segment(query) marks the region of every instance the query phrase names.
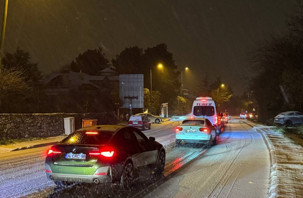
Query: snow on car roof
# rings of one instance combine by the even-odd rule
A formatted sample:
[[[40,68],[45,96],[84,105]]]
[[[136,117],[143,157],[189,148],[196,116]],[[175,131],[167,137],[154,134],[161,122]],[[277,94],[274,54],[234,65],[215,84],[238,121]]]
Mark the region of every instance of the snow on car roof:
[[[91,130],[106,131],[116,132],[118,130],[126,126],[122,125],[93,125],[95,126],[86,127],[82,128],[76,131],[84,131]]]

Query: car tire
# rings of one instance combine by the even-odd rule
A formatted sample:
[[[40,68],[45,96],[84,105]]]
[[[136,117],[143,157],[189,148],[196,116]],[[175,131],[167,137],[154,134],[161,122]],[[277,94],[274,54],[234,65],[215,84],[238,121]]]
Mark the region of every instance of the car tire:
[[[217,134],[212,142],[212,145],[216,145],[217,143],[217,136],[218,138]]]
[[[176,143],[176,147],[182,146],[181,145],[181,140],[176,140],[175,145]]]
[[[293,125],[291,120],[287,120],[285,123],[285,126],[288,127],[292,126]]]
[[[160,149],[157,160],[155,167],[156,165],[155,169],[156,167],[156,174],[160,175],[161,174],[163,173],[165,167],[165,163],[166,155],[164,150],[162,149],[161,151]]]
[[[156,124],[160,124],[160,120],[158,119],[156,119],[155,122]]]
[[[123,168],[123,169],[120,180],[120,185],[122,189],[126,190],[130,190],[132,186],[134,178],[134,169],[133,165],[131,161],[127,161]]]
[[[206,147],[207,148],[211,148],[211,147],[213,144],[212,136],[208,142],[207,140]]]

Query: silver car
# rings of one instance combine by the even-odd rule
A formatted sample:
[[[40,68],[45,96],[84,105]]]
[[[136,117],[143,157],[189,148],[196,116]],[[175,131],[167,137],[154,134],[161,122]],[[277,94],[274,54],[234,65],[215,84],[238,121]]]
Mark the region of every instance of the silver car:
[[[139,113],[135,115],[143,115],[147,116],[151,123],[153,123],[160,124],[162,121],[161,117],[159,116],[148,113]]]
[[[283,112],[274,117],[274,123],[280,125],[291,126],[296,125],[303,124],[303,113],[302,113],[298,111],[286,111],[288,112]]]

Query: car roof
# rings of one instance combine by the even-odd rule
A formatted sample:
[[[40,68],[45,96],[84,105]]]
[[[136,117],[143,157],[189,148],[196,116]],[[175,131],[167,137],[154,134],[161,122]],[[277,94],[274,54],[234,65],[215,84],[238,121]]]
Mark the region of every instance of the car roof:
[[[300,111],[288,111],[279,113],[279,114],[283,114],[296,113]]]
[[[84,131],[91,130],[106,131],[113,132],[113,133],[123,128],[127,127],[129,126],[121,125],[93,125],[95,126],[86,127],[78,129],[77,131]]]
[[[201,120],[205,121],[207,119],[205,118],[186,118],[188,119],[185,119],[182,121],[189,120],[191,121],[192,120]]]

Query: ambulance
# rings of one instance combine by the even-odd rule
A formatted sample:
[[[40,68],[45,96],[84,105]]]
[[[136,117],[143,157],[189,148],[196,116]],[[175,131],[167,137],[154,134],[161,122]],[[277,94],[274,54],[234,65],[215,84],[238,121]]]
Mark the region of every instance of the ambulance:
[[[214,100],[210,97],[197,97],[194,101],[193,103],[191,115],[193,117],[199,118],[203,118],[208,119],[216,130],[217,133],[220,133],[222,127],[218,126],[218,119],[216,110],[216,106]]]

